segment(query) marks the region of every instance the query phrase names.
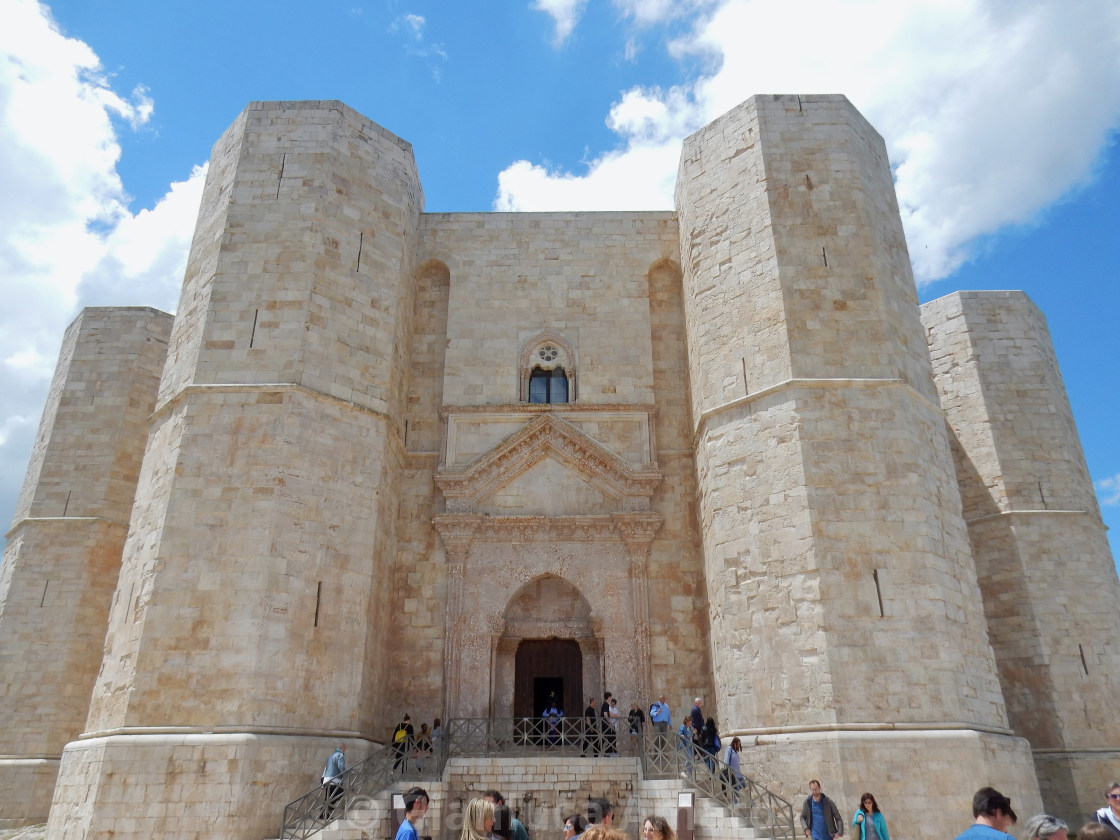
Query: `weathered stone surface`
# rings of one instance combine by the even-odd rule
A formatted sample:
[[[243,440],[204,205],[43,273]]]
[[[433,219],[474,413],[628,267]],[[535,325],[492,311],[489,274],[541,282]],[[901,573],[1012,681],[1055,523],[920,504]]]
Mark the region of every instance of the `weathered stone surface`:
[[[115,588],[150,415],[166,353],[172,317],[148,308],[86,308],[67,331],[0,570],[0,730],[0,792],[5,790],[0,825],[46,821],[62,748],[82,731],[88,711],[90,692],[100,662],[109,606]]]
[[[968,822],[970,793],[989,782],[1013,795],[1021,812],[1050,807],[1076,824],[1120,745],[1108,705],[1117,667],[1114,573],[1042,318],[1018,299],[981,296],[928,305],[922,328],[884,144],[842,96],[752,98],[685,141],[674,213],[427,214],[410,146],[338,102],[253,103],[215,145],[177,316],[144,315],[169,343],[165,361],[127,343],[151,335],[123,330],[117,369],[102,360],[93,379],[56,379],[0,575],[0,658],[8,716],[0,772],[20,776],[0,789],[0,825],[42,820],[53,787],[49,838],[260,837],[274,835],[284,803],[312,787],[333,744],[348,742],[351,763],[385,740],[405,710],[415,721],[538,714],[543,692],[555,685],[570,717],[610,689],[624,711],[664,693],[678,723],[698,694],[726,737],[744,738],[743,770],[799,805],[807,778],[818,777],[847,814],[868,787],[881,797],[897,837],[950,837]],[[433,792],[425,834],[448,834],[459,799],[491,786],[549,818],[596,792],[671,815],[674,785],[640,779],[631,760],[586,758],[567,763],[455,763]],[[387,835],[392,826],[375,806],[364,826],[337,827],[325,840]],[[729,840],[743,829],[704,810],[699,840]],[[58,369],[71,372],[98,341],[71,333]],[[79,321],[131,318],[133,310],[93,310]],[[47,620],[42,593],[65,607],[64,618]]]
[[[1120,589],[1096,499],[1044,317],[1022,292],[958,292],[922,306],[939,391],[953,439],[958,477],[990,633],[1011,724],[1032,745],[1047,812],[1073,816],[1092,814],[1120,756],[1120,721],[1111,711],[1120,688]]]

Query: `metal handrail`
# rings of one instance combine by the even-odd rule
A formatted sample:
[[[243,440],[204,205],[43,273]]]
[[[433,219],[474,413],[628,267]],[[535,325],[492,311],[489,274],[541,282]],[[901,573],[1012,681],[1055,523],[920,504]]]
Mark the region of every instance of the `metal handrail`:
[[[440,738],[430,751],[418,749],[413,738],[401,742],[375,746],[374,750],[367,758],[347,769],[340,778],[343,793],[331,802],[331,789],[321,784],[289,803],[285,808],[280,835],[281,840],[304,840],[325,828],[334,820],[348,818],[353,812],[370,810],[376,795],[397,780],[433,781],[441,778],[447,758],[446,740]]]
[[[341,775],[342,791],[336,802],[330,802],[330,789],[322,784],[286,805],[280,836],[281,840],[305,840],[327,826],[333,819],[346,818],[354,812],[371,810],[375,795],[397,780],[440,780],[448,759],[454,757],[542,755],[549,752],[595,756],[619,753],[639,756],[645,779],[681,778],[754,828],[756,834],[776,840],[796,840],[793,805],[746,775],[735,777],[728,765],[717,755],[710,755],[675,732],[616,733],[603,718],[575,718],[449,719],[443,734],[430,753],[419,753],[412,742],[378,745],[371,754]]]
[[[743,818],[756,834],[783,840],[792,840],[797,837],[794,820],[794,811],[791,803],[744,774],[735,775],[730,766],[717,755],[710,754],[694,743],[673,732],[659,733],[643,733],[641,739],[642,747],[643,775],[647,778],[683,778],[707,796],[724,806],[732,815]]]
[[[449,756],[538,755],[542,752],[578,753],[593,756],[629,750],[628,735],[615,733],[604,719],[579,717],[550,719],[534,718],[495,719],[475,718],[449,720],[447,726],[447,747]]]

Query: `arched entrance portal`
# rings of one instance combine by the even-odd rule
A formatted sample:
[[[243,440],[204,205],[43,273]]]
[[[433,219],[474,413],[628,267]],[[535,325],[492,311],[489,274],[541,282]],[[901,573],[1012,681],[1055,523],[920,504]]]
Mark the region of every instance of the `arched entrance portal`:
[[[544,574],[522,586],[507,603],[499,636],[494,637],[490,714],[496,718],[539,716],[548,700],[548,692],[555,689],[565,716],[580,716],[586,697],[602,692],[602,654],[601,629],[592,617],[590,604],[570,582],[554,574]],[[562,686],[563,699],[557,686]]]
[[[538,717],[549,704],[552,693],[567,716],[578,714],[583,702],[582,654],[578,643],[571,639],[554,639],[525,639],[518,644],[515,659],[514,717]]]

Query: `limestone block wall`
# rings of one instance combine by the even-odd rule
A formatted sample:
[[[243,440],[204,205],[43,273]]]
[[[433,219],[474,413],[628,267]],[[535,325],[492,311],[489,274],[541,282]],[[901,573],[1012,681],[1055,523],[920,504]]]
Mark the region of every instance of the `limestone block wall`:
[[[410,146],[338,103],[254,103],[216,147],[169,357],[139,485],[122,572],[109,620],[105,662],[94,691],[85,738],[104,738],[113,757],[163,768],[146,779],[147,799],[188,804],[184,814],[142,812],[132,807],[128,785],[95,750],[75,743],[51,818],[51,832],[103,833],[113,812],[143,834],[174,832],[183,824],[202,825],[199,836],[261,835],[283,804],[307,739],[359,737],[380,721],[389,651],[384,645],[392,600],[382,584],[392,557],[411,321],[413,256],[422,198]],[[220,806],[214,799],[215,760],[245,735],[289,737],[285,761],[283,742],[268,745],[275,777],[264,789],[244,776],[223,784]],[[225,732],[203,752],[165,762],[166,745],[157,741],[123,741],[138,730],[150,735]],[[219,826],[209,818],[217,810],[229,815]]]
[[[1033,746],[1046,808],[1075,822],[1096,807],[1102,783],[1120,753],[1120,727],[1110,710],[1120,685],[1120,616],[1116,610],[1120,589],[1099,510],[1044,317],[1022,292],[958,292],[922,306],[940,396],[954,440],[958,476],[991,637],[1012,727]]]
[[[531,337],[547,330],[565,336],[574,346],[577,375],[576,405],[590,405],[597,413],[571,418],[574,424],[635,466],[664,458],[673,480],[661,487],[655,507],[667,518],[652,546],[648,563],[653,682],[679,705],[698,693],[707,693],[705,602],[696,531],[685,383],[687,376],[676,225],[670,213],[552,213],[548,214],[427,214],[423,218],[408,415],[407,468],[403,484],[397,560],[391,589],[399,595],[391,646],[406,653],[414,666],[389,675],[394,720],[406,709],[419,721],[453,713],[443,705],[447,583],[446,551],[431,525],[430,516],[443,510],[443,498],[433,490],[432,477],[439,457],[448,457],[437,410],[443,408],[458,420],[454,450],[471,445],[464,434],[478,438],[471,458],[482,455],[533,417],[519,415],[519,353]],[[537,473],[507,487],[490,503],[494,510],[508,510],[515,488],[524,512],[540,512],[530,502],[548,494],[547,510],[575,513],[604,503],[576,497],[587,488],[541,478],[549,468],[543,464]],[[655,414],[656,430],[638,428],[631,416],[644,418],[655,395],[659,402]],[[454,415],[457,407],[479,407],[495,405],[494,416]],[[593,567],[599,551],[569,552]]]
[[[745,728],[877,721],[885,708],[896,722],[958,721],[999,727],[1006,724],[956,493],[953,467],[923,348],[914,291],[883,142],[842,97],[755,97],[686,141],[678,184],[686,300],[702,520],[712,614],[715,677],[723,715]]]
[[[664,258],[677,259],[676,226],[671,213],[573,213],[489,214],[427,214],[423,220],[422,255],[445,263],[450,272],[449,311],[443,399],[446,405],[515,404],[520,402],[518,360],[523,343],[536,333],[553,329],[573,344],[577,367],[576,402],[647,404],[653,399],[647,275],[652,265]]]
[[[883,141],[842,96],[754,97],[686,140],[677,184],[702,535],[710,610],[713,675],[720,719],[729,730],[750,737],[804,738],[799,769],[789,768],[801,784],[829,767],[834,790],[837,776],[877,790],[888,783],[871,750],[856,748],[886,729],[936,732],[977,760],[962,766],[955,784],[974,790],[986,782],[994,755],[970,748],[978,733],[1010,734],[963,520],[944,421],[936,397]],[[946,811],[949,791],[931,792],[930,811]],[[1030,771],[1016,780],[1016,791],[1038,790]],[[1009,756],[1025,752],[1026,744],[1005,737]],[[916,738],[909,759],[915,766],[924,760]],[[845,749],[839,751],[834,732],[845,730]]]
[[[171,325],[170,315],[147,308],[93,308],[84,310],[67,330],[0,570],[0,719],[6,721],[0,731],[0,826],[45,821],[63,746],[82,731],[93,681],[100,663],[109,603],[115,587],[143,450],[148,417],[154,404]]]

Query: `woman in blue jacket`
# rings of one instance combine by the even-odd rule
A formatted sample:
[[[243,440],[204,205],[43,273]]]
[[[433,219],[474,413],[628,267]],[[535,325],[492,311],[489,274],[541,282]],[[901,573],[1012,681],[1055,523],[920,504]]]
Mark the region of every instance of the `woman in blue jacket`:
[[[854,815],[852,823],[853,827],[860,827],[860,840],[890,840],[886,822],[873,795],[869,792],[861,795],[861,805]]]

